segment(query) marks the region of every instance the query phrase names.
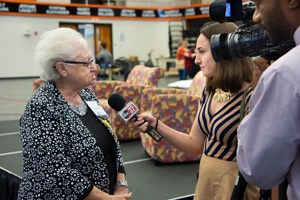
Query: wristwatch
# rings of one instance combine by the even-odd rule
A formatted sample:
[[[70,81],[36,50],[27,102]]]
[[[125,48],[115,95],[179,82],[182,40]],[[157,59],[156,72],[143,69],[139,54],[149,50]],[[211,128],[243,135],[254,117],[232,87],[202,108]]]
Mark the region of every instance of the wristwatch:
[[[116,186],[124,186],[128,187],[127,181],[125,180],[118,180],[116,184]]]

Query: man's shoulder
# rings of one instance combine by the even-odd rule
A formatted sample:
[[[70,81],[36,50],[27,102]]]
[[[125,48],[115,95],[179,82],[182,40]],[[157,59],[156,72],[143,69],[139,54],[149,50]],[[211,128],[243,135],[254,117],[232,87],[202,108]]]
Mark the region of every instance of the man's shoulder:
[[[106,49],[104,49],[104,53],[109,54],[107,55],[111,55],[110,51],[109,51]]]
[[[287,68],[292,67],[290,68],[295,68],[297,66],[298,69],[298,64],[300,61],[299,52],[300,54],[300,45],[298,45],[293,48],[288,52],[276,60],[271,66],[272,69],[276,69],[287,70]],[[282,68],[284,68],[285,69],[280,69]]]
[[[104,49],[97,55],[102,56],[109,56],[107,55],[111,56],[111,54],[108,50]]]

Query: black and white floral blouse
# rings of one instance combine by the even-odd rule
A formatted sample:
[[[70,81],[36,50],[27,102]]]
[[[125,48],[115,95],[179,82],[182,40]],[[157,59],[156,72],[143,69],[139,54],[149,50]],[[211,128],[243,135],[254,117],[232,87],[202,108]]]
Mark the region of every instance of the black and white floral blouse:
[[[19,190],[18,199],[47,199],[51,200],[68,199],[84,199],[89,193],[94,185],[105,192],[109,193],[109,175],[102,151],[90,131],[82,122],[76,113],[72,111],[64,98],[51,82],[45,82],[36,92],[29,101],[20,120],[20,130],[23,147],[23,170],[22,181]],[[115,154],[117,170],[124,167],[119,143],[114,135],[116,146]],[[97,101],[96,97],[89,89],[84,89],[79,93],[84,101]],[[104,120],[99,118],[100,122],[104,124],[114,136],[106,117]]]

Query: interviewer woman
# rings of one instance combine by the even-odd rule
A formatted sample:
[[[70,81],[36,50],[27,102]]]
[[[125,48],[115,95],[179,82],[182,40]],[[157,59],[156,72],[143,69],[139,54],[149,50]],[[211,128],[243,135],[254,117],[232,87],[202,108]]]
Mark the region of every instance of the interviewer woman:
[[[128,194],[128,189],[125,179],[125,172],[119,143],[111,128],[105,112],[99,105],[96,97],[87,87],[95,83],[97,71],[93,59],[86,42],[80,33],[68,28],[59,28],[43,33],[37,45],[34,56],[36,66],[41,70],[41,78],[46,81],[31,97],[20,120],[20,130],[23,147],[23,175],[17,199],[110,199],[125,200],[130,199],[132,194]]]
[[[140,115],[134,123],[143,133],[149,124],[157,129],[170,144],[183,151],[192,155],[197,155],[202,154],[199,169],[199,176],[195,191],[194,200],[230,200],[239,170],[236,161],[237,137],[237,129],[239,124],[243,95],[245,91],[244,113],[248,111],[248,103],[252,93],[252,88],[249,86],[252,78],[253,65],[252,60],[248,57],[228,61],[216,62],[212,55],[210,39],[215,34],[234,32],[237,28],[236,24],[229,22],[222,23],[214,22],[207,22],[201,29],[196,45],[196,56],[195,63],[199,65],[206,79],[206,86],[202,92],[202,97],[197,114],[189,134],[177,131],[151,115]],[[258,200],[258,189],[248,184],[245,195],[241,200]]]

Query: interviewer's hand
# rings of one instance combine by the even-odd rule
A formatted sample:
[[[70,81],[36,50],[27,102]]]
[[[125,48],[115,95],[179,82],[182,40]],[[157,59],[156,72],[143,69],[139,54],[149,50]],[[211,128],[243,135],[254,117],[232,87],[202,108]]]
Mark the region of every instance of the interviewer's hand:
[[[141,132],[146,132],[147,128],[149,124],[153,127],[155,127],[156,123],[156,118],[154,116],[147,114],[141,114],[143,115],[139,115],[137,120],[133,123],[135,127],[138,127]]]

